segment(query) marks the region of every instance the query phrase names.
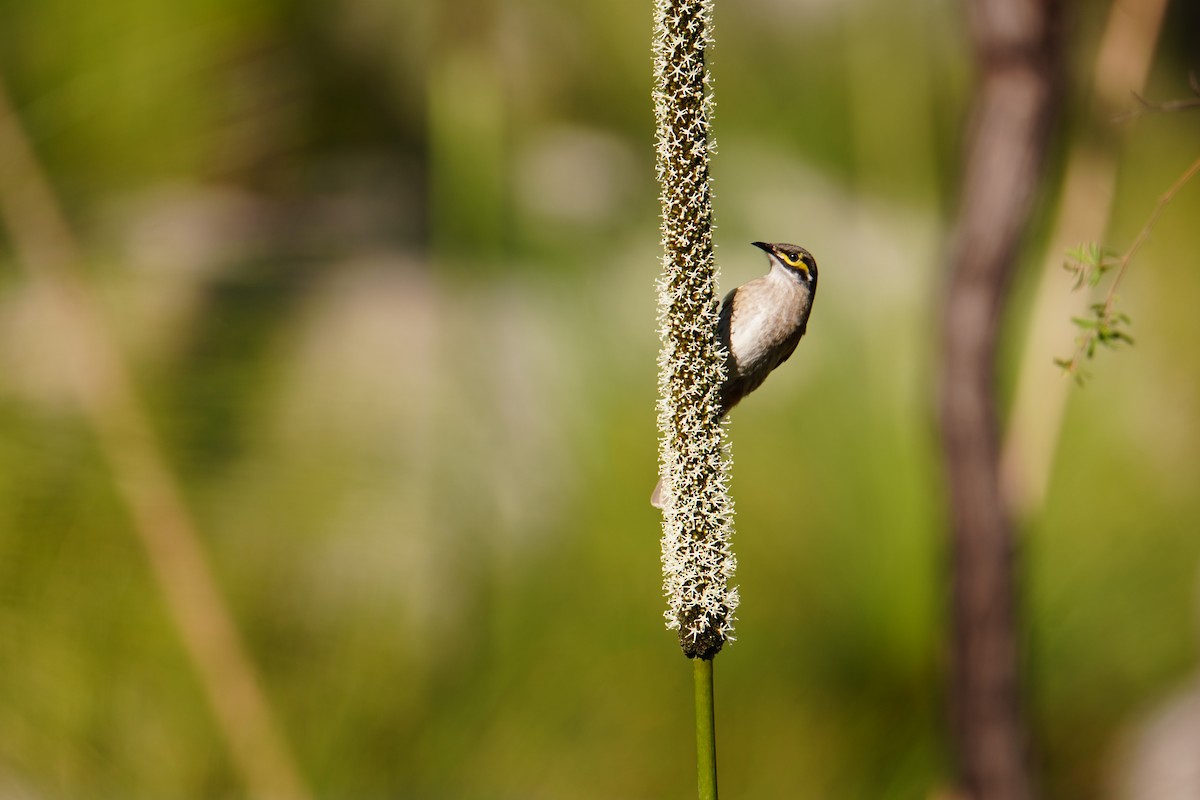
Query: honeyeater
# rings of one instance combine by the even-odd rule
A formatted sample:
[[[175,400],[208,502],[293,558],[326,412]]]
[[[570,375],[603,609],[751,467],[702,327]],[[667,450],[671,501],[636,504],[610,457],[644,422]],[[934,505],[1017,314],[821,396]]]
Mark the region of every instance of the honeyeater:
[[[767,253],[770,269],[766,274],[730,291],[725,297],[720,308],[717,334],[727,353],[726,377],[720,391],[721,418],[742,399],[760,386],[771,372],[791,356],[806,329],[816,291],[818,274],[816,261],[806,249],[793,244],[752,242]],[[661,478],[652,495],[651,503],[658,508],[664,507]]]

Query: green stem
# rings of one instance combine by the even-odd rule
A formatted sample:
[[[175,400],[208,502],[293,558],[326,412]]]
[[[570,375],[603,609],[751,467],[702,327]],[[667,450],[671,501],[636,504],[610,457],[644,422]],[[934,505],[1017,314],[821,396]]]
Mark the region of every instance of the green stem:
[[[717,787],[715,722],[713,684],[713,660],[698,657],[692,659],[694,667],[696,725],[698,800],[717,800]]]

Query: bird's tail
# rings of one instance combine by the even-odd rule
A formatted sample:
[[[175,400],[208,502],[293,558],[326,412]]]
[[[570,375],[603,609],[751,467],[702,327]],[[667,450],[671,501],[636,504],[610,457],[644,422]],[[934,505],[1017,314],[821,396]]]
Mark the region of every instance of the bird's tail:
[[[650,501],[652,506],[659,509],[663,509],[665,505],[662,495],[663,489],[663,483],[660,477],[653,491]]]

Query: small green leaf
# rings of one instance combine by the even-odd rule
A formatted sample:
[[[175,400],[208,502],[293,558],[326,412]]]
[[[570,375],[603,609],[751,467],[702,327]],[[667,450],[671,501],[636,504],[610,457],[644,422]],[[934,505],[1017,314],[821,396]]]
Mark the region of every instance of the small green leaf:
[[[1066,249],[1066,256],[1069,262],[1063,265],[1069,267],[1071,262],[1081,263],[1085,261],[1086,245],[1080,243],[1080,245]]]

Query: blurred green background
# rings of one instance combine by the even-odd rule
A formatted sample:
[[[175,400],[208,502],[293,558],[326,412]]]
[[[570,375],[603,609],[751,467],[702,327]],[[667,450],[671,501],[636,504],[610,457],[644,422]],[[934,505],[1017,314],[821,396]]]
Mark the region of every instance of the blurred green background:
[[[657,514],[646,502],[656,474],[654,285],[660,252],[653,166],[649,2],[293,0],[2,0],[0,75],[87,255],[86,273],[130,362],[300,772],[318,798],[685,798],[694,794],[690,670],[662,623]],[[741,606],[737,640],[716,662],[721,786],[730,797],[913,798],[939,793],[951,774],[945,721],[946,535],[933,399],[943,259],[972,68],[959,4],[748,0],[717,6],[715,209],[724,288],[765,269],[752,239],[802,242],[822,264],[820,297],[798,355],[732,418]],[[1087,387],[1071,393],[1044,506],[1021,528],[1021,589],[1030,713],[1046,797],[1109,796],[1154,717],[1196,681],[1200,531],[1199,185],[1189,185],[1167,209],[1121,287],[1137,347],[1098,359]],[[0,243],[0,796],[26,798],[204,798],[244,796],[245,788],[171,621],[92,431],[61,390],[61,370],[7,231]],[[1051,172],[1013,297],[1001,379],[1008,405],[1051,225],[1065,156],[1088,131],[1086,99],[1107,3],[1070,2],[1064,29],[1072,75]],[[1200,114],[1144,117],[1125,125],[1109,246],[1126,248],[1166,188],[1200,152]],[[1170,8],[1145,93],[1156,100],[1188,96],[1187,71],[1198,69],[1195,7]],[[1036,343],[1036,369],[1071,351],[1072,327],[1064,317],[1054,339]]]

